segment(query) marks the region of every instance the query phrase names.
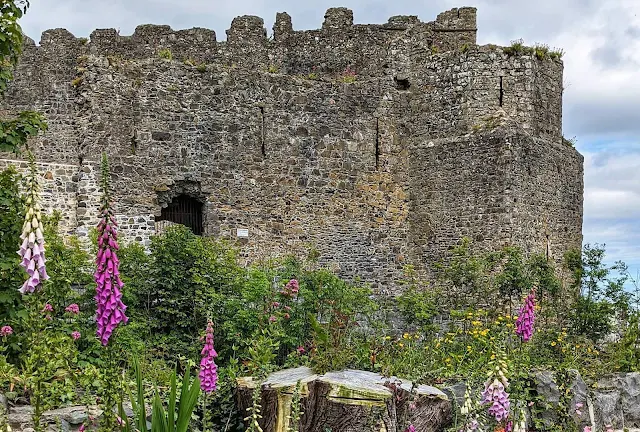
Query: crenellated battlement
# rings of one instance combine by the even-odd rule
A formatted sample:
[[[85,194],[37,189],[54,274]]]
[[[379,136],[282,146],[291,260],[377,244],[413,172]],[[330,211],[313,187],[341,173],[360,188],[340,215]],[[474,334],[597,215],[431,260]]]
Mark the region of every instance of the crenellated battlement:
[[[308,54],[309,46],[314,46],[314,55],[321,53],[320,61],[329,56],[353,57],[359,49],[367,47],[372,51],[381,52],[397,38],[409,36],[428,48],[435,46],[440,52],[454,50],[465,44],[476,44],[476,8],[453,9],[441,14],[433,22],[422,22],[415,16],[393,16],[384,24],[353,24],[353,10],[345,8],[329,8],[326,13],[321,28],[314,30],[295,31],[290,15],[278,12],[273,29],[273,38],[269,38],[262,18],[248,15],[235,18],[226,32],[226,41],[217,42],[216,31],[202,28],[175,30],[165,25],[139,25],[131,36],[120,35],[115,29],[97,29],[87,38],[78,38],[65,29],[46,30],[43,34],[38,48],[30,38],[26,43],[34,49],[63,53],[69,51],[83,55],[116,55],[126,59],[140,59],[157,57],[160,51],[168,49],[176,60],[192,59],[199,62],[241,63],[254,68],[257,62],[267,62],[271,59],[282,59],[284,51],[292,58],[300,58]],[[252,59],[245,58],[249,49]],[[372,69],[369,65],[360,69]],[[374,62],[378,59],[374,57],[369,61]]]

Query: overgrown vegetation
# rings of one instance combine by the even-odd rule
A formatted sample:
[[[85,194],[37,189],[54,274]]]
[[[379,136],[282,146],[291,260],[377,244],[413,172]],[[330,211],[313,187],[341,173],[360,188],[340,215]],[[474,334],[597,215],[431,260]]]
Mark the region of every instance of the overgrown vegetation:
[[[173,55],[170,49],[161,49],[160,51],[159,49],[158,55],[161,59],[170,60],[174,59],[173,58]]]
[[[26,0],[1,0],[0,5],[0,15],[2,19],[2,27],[0,31],[0,96],[5,93],[10,82],[13,78],[13,73],[23,49],[23,33],[18,21],[28,9],[30,3]],[[0,152],[18,152],[28,139],[47,129],[46,122],[41,114],[33,111],[22,111],[13,118],[0,120]]]
[[[351,68],[351,66],[347,66],[340,76],[340,80],[344,83],[353,83],[356,81],[357,75],[354,69]]]
[[[539,60],[551,59],[552,60],[560,60],[563,56],[565,52],[561,49],[551,49],[547,44],[536,44],[533,46],[526,46],[522,39],[511,41],[511,45],[503,48],[503,52],[509,56],[524,55],[533,55]]]
[[[151,397],[156,389],[171,387],[173,369],[196,364],[201,346],[193,342],[209,318],[215,330],[219,382],[217,390],[207,397],[201,395],[195,409],[194,431],[205,418],[209,430],[222,430],[215,426],[230,423],[228,430],[242,430],[243,413],[236,412],[233,396],[237,376],[265,377],[271,371],[305,364],[318,372],[354,368],[409,378],[419,383],[451,383],[463,380],[473,388],[482,387],[488,367],[498,353],[504,356],[512,401],[535,401],[531,395],[534,373],[541,370],[562,372],[576,368],[584,377],[596,377],[605,372],[639,370],[638,294],[623,289],[630,277],[624,264],[604,265],[604,249],[597,245],[566,254],[562,279],[545,256],[525,256],[517,247],[476,255],[470,242],[465,239],[436,270],[440,276],[436,283],[425,284],[411,268],[407,268],[404,293],[394,301],[375,300],[367,286],[347,283],[316,264],[291,258],[266,262],[245,268],[237,264],[236,251],[223,241],[194,235],[189,229],[178,224],[152,240],[149,253],[136,243],[123,246],[119,252],[129,324],[119,329],[115,351],[120,370],[129,370],[139,361],[143,392]],[[101,377],[104,365],[91,317],[94,313],[91,263],[87,250],[76,240],[63,241],[56,232],[59,214],[46,220],[50,279],[44,284],[42,297],[24,302],[26,314],[5,315],[2,322],[15,330],[6,339],[8,348],[0,358],[0,384],[14,402],[29,401],[44,409],[82,402],[95,402],[104,390]],[[514,333],[522,299],[535,288],[536,330],[532,340],[525,343]],[[1,214],[0,223],[15,234],[23,207],[17,193],[17,175],[10,170],[2,174],[14,211]],[[393,326],[388,319],[391,309],[400,313],[404,327]],[[34,376],[52,376],[38,388],[33,385]],[[616,328],[619,332],[616,342],[604,343]],[[164,393],[160,391],[153,404],[160,410]],[[130,372],[123,385],[131,385],[137,378]],[[69,304],[78,304],[78,314],[68,312]],[[2,258],[16,254],[8,247]],[[82,336],[75,340],[70,336],[76,330]]]

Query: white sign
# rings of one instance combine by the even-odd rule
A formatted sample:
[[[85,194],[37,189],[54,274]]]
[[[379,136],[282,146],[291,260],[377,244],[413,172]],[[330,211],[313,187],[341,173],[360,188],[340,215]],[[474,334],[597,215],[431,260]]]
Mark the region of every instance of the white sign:
[[[237,237],[242,238],[248,238],[249,234],[249,230],[247,229],[237,229]]]

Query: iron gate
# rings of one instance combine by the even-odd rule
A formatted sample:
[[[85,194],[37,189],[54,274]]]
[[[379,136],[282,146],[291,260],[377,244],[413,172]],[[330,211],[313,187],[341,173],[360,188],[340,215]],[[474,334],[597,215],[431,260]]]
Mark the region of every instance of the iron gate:
[[[161,216],[155,220],[158,221],[169,221],[175,223],[181,224],[190,228],[193,233],[197,235],[202,235],[203,229],[202,203],[191,197],[184,195],[180,195],[172,200],[167,207],[161,209]]]

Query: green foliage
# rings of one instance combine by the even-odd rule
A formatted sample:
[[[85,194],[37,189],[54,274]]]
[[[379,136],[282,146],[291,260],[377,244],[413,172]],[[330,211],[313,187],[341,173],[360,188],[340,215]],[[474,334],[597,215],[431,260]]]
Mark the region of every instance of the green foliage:
[[[11,166],[0,173],[0,323],[17,318],[23,309],[18,289],[22,284],[23,273],[19,266],[20,260],[16,252],[20,244],[20,237],[25,209],[24,201],[20,195],[19,190],[20,177],[15,168]]]
[[[212,306],[220,304],[224,299],[225,292],[238,293],[243,271],[235,262],[234,252],[214,240],[197,236],[184,226],[173,226],[168,229],[164,235],[153,238],[151,246],[151,258],[148,275],[137,281],[130,291],[138,300],[147,299],[145,304],[133,303],[132,308],[138,308],[148,321],[150,330],[157,336],[156,342],[160,349],[170,347],[172,352],[189,357],[194,357],[199,350],[190,340],[190,335],[197,334],[206,321]],[[125,267],[127,262],[125,255],[122,261]]]
[[[49,313],[45,309],[44,293],[40,292],[25,297],[28,312],[28,316],[21,321],[20,332],[22,336],[20,344],[24,348],[21,356],[22,372],[16,379],[22,388],[26,389],[26,394],[34,408],[33,419],[36,431],[42,430],[40,424],[40,419],[43,411],[74,401],[76,385],[74,370],[77,363],[77,349],[72,338],[69,323],[59,319],[54,319],[55,310]]]
[[[13,71],[22,52],[23,36],[22,30],[18,22],[29,6],[29,2],[25,0],[1,0],[0,5],[0,12],[2,23],[0,30],[0,94],[4,94],[9,83],[13,78]],[[45,131],[47,126],[42,116],[38,113],[31,111],[19,112],[17,117],[13,119],[0,121],[0,152],[17,152],[26,143],[28,138],[32,137],[41,131]]]
[[[288,424],[285,432],[299,432],[299,424],[301,417],[304,413],[301,407],[301,393],[302,389],[301,380],[296,383],[292,397],[291,405],[291,409],[287,419],[289,423]]]
[[[564,50],[557,48],[550,50],[548,54],[550,59],[555,60],[561,60],[564,55]]]
[[[22,51],[23,37],[23,33],[18,21],[28,9],[30,3],[26,0],[2,0],[0,3],[0,13],[2,17],[2,27],[0,33],[0,54],[1,58],[0,69],[0,93],[4,93],[9,83],[13,77],[13,69],[17,64]]]
[[[260,413],[262,407],[260,403],[261,399],[261,392],[262,382],[257,382],[259,383],[255,383],[255,387],[252,393],[252,402],[251,406],[247,410],[249,415],[243,419],[248,423],[247,432],[262,432],[262,429],[259,424],[259,420],[263,417]]]
[[[340,78],[343,83],[354,83],[356,80],[357,76],[355,70],[353,69],[349,66],[347,66],[347,67],[343,72]]]
[[[564,51],[560,49],[551,49],[547,44],[536,44],[532,47],[525,45],[523,39],[519,39],[517,40],[511,41],[511,45],[503,48],[503,52],[509,56],[524,55],[533,55],[539,60],[551,59],[552,60],[560,60],[564,54]]]
[[[575,147],[575,146],[577,142],[577,138],[575,136],[569,139],[562,137],[562,141],[566,146],[571,147]]]
[[[640,371],[640,312],[634,312],[629,319],[623,334],[621,338],[618,342],[614,343],[611,349],[612,355],[612,363],[616,366],[616,370],[623,372],[635,372]]]
[[[431,334],[437,330],[437,326],[435,326],[433,320],[442,311],[438,304],[438,299],[442,294],[438,289],[432,286],[421,286],[412,267],[405,269],[408,280],[406,287],[397,299],[397,303],[398,309],[406,323],[410,326],[414,325],[418,327],[423,334]]]
[[[170,378],[169,396],[166,411],[156,388],[152,402],[151,423],[151,431],[158,432],[188,432],[193,414],[200,392],[200,382],[197,377],[191,382],[189,367],[184,374],[179,396],[176,380],[176,372],[174,371]],[[124,411],[121,399],[119,406],[119,413],[124,422],[122,429],[125,432],[147,432],[147,416],[141,368],[135,359],[133,365],[137,389],[137,397],[134,398],[133,394],[129,391],[129,396],[135,415],[134,423],[132,425]]]
[[[511,41],[511,45],[503,49],[504,53],[510,56],[515,55],[528,54],[534,52],[530,47],[526,47],[522,38],[517,40]]]
[[[535,57],[539,60],[543,60],[547,58],[548,58],[550,50],[548,45],[544,44],[536,44],[533,48]]]
[[[172,60],[173,58],[172,52],[168,49],[163,49],[159,51],[158,54],[160,58],[168,60]]]
[[[572,261],[574,275],[581,277],[574,283],[580,287],[580,295],[575,304],[570,317],[572,330],[576,334],[583,334],[595,342],[601,340],[612,331],[614,320],[626,318],[629,314],[631,306],[632,294],[625,290],[624,286],[628,279],[627,267],[620,261],[611,266],[604,265],[605,248],[597,244],[593,246],[588,244],[584,246],[581,262],[578,266]],[[576,259],[570,257],[566,259]]]
[[[61,311],[71,303],[79,303],[82,299],[81,293],[87,285],[92,284],[92,265],[90,257],[77,237],[68,237],[65,242],[59,233],[59,226],[61,215],[60,211],[55,211],[49,216],[43,216],[44,230],[47,247],[47,269],[50,274],[50,279],[44,287],[47,302],[53,305],[54,310]]]
[[[270,64],[267,70],[268,73],[274,74],[279,72],[279,70],[277,66],[273,64]]]
[[[39,113],[31,111],[24,111],[19,113],[17,118],[9,120],[0,121],[0,151],[9,152],[17,152],[20,147],[27,142],[28,139],[38,134],[39,132],[47,130],[47,125],[44,120],[43,116]]]

